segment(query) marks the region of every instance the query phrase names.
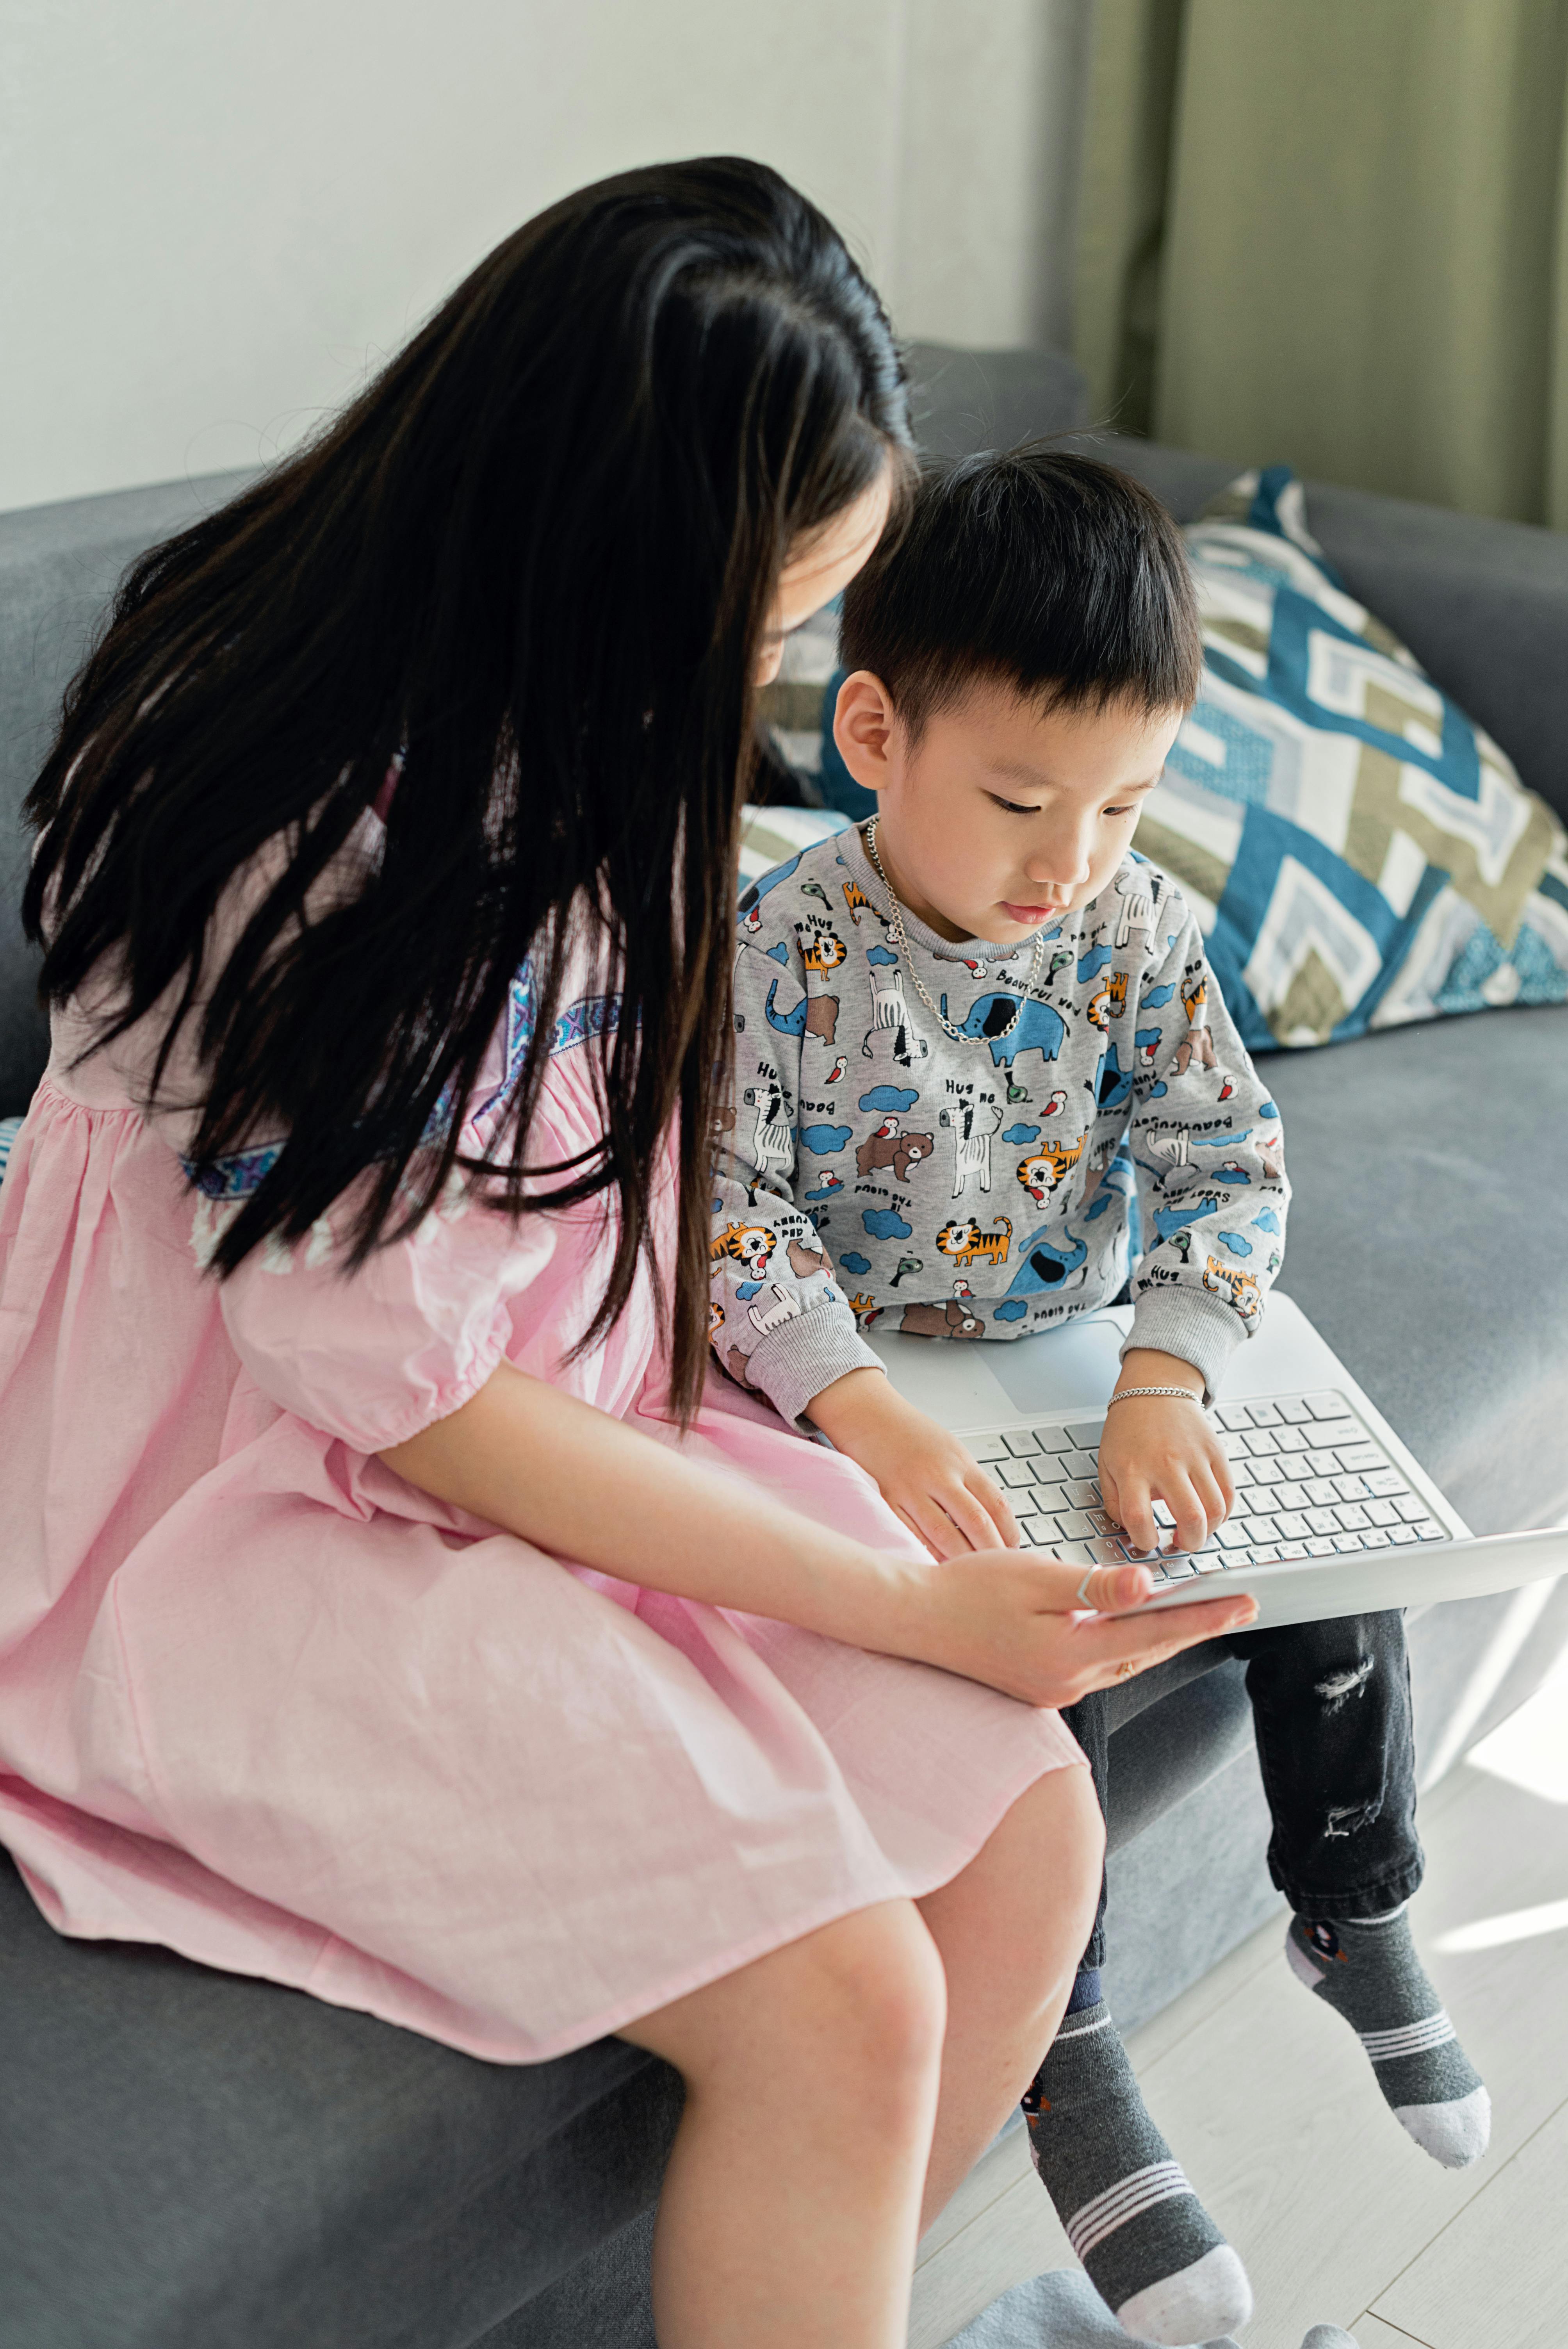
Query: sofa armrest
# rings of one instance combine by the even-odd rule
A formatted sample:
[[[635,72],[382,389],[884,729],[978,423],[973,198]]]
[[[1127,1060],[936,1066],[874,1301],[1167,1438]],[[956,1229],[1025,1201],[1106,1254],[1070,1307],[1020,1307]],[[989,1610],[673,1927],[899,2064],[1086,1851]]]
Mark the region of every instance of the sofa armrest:
[[[1401,638],[1439,684],[1508,752],[1527,785],[1568,817],[1568,534],[1324,483],[1306,484],[1307,523],[1353,594]],[[1150,487],[1185,523],[1242,467],[1114,433],[1080,434],[1069,444],[1124,469]]]

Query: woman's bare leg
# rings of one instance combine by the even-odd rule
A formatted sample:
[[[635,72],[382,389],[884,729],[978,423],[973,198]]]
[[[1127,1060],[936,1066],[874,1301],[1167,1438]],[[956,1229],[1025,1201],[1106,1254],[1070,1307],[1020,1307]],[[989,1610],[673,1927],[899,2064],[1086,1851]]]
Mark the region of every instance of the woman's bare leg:
[[[916,2236],[952,2195],[1030,2081],[1055,2033],[1092,1919],[1104,1837],[1088,1772],[1071,1766],[1036,1781],[960,1876],[917,1905],[888,1902],[842,1919],[623,2030],[622,2035],[674,2063],[686,2082],[686,2108],[663,2187],[654,2257],[655,2306],[660,2349],[903,2349]]]
[[[965,1871],[918,1905],[941,1954],[947,1985],[948,2012],[938,2111],[921,2220],[923,2231],[953,2195],[1026,2088],[1055,2035],[1092,1921],[1099,1886],[1103,1827],[1088,1769],[1075,1766],[1053,1770],[1025,1793]]]
[[[686,2107],[664,2181],[654,2252],[654,2304],[660,2349],[903,2349],[921,2197],[936,2104],[944,2018],[944,1974],[929,1933],[912,1903],[890,1901],[841,1919],[625,2028],[621,2035],[670,2060],[686,2079]]]

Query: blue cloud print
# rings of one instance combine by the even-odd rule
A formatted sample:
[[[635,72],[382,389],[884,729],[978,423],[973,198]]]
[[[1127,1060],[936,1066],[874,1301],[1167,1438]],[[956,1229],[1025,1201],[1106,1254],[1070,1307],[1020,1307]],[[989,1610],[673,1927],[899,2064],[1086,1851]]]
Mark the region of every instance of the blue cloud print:
[[[906,1089],[888,1084],[879,1084],[860,1097],[859,1107],[862,1112],[898,1112],[913,1109],[919,1098],[918,1090],[912,1088]]]
[[[851,1252],[844,1255],[840,1260],[841,1268],[858,1276],[869,1273],[872,1268],[871,1260],[861,1254]]]
[[[1231,1186],[1250,1185],[1251,1177],[1243,1169],[1236,1168],[1221,1167],[1211,1170],[1210,1180]]]
[[[885,947],[880,944],[868,949],[866,955],[866,959],[869,965],[879,967],[896,966],[897,957],[895,954]]]
[[[1037,1124],[1026,1124],[1019,1122],[1006,1130],[1001,1137],[1004,1143],[1016,1146],[1024,1146],[1037,1140],[1041,1130]]]
[[[877,1239],[905,1238],[912,1236],[913,1226],[892,1209],[868,1209],[862,1212],[862,1223],[869,1235]]]
[[[995,1309],[993,1318],[997,1320],[1014,1320],[1023,1318],[1028,1309],[1026,1300],[1020,1298],[1006,1300]]]
[[[819,1186],[805,1193],[804,1196],[809,1200],[823,1200],[830,1198],[843,1187],[841,1179],[833,1174],[830,1170]]]
[[[1269,1100],[1264,1102],[1261,1106],[1259,1112],[1260,1117],[1266,1119],[1277,1119],[1280,1113],[1273,1101]]]
[[[1281,1229],[1279,1220],[1272,1209],[1264,1208],[1253,1221],[1253,1227],[1277,1236]]]
[[[786,942],[780,941],[766,951],[769,957],[782,965],[787,965],[789,958],[789,949]]]
[[[740,1300],[747,1300],[759,1293],[761,1283],[751,1281],[738,1284],[736,1295]]]
[[[1088,954],[1079,959],[1077,968],[1077,982],[1081,985],[1096,977],[1112,959],[1110,947],[1099,943],[1090,948]]]
[[[1156,1210],[1153,1220],[1157,1237],[1163,1240],[1172,1238],[1180,1229],[1201,1219],[1209,1211],[1202,1206],[1188,1209],[1168,1207]]]
[[[819,1155],[835,1153],[842,1150],[851,1139],[852,1129],[850,1125],[837,1125],[819,1123],[800,1129],[799,1140],[805,1148]]]
[[[1247,1257],[1253,1254],[1252,1243],[1238,1234],[1221,1232],[1218,1236],[1220,1245],[1237,1257]]]
[[[1152,1010],[1162,1007],[1170,1002],[1176,993],[1176,984],[1172,982],[1151,989],[1140,998],[1140,1009],[1143,1010]]]

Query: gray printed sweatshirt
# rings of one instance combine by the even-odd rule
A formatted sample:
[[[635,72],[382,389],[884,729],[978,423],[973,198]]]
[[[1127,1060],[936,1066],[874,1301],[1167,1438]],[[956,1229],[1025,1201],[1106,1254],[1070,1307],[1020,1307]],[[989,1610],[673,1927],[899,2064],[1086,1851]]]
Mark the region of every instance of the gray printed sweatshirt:
[[[1256,1328],[1282,1253],[1287,1198],[1278,1114],[1240,1041],[1210,972],[1197,925],[1175,884],[1133,854],[1096,899],[1044,930],[1036,981],[1028,983],[1035,946],[947,941],[904,911],[913,969],[903,968],[882,887],[852,830],[819,843],[766,874],[742,896],[735,978],[736,1084],[716,1138],[711,1314],[714,1349],[727,1371],[793,1419],[838,1376],[877,1361],[860,1333],[876,1325],[934,1337],[1016,1339],[1113,1301],[1130,1282],[1136,1312],[1129,1346],[1157,1348],[1191,1363],[1213,1394],[1233,1346]],[[961,1037],[952,1040],[921,998],[915,974]],[[1139,1259],[1139,1176],[1150,1221]]]

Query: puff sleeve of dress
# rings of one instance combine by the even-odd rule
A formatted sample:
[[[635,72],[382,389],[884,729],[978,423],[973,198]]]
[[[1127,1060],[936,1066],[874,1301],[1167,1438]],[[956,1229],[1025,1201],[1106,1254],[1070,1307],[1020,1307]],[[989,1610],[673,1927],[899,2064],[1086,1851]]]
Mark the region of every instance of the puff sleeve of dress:
[[[346,1271],[335,1212],[290,1247],[271,1240],[253,1251],[221,1287],[221,1309],[229,1338],[244,1369],[273,1402],[368,1454],[398,1444],[461,1407],[489,1379],[511,1340],[511,1304],[547,1265],[554,1248],[552,1217],[536,1214],[514,1220],[462,1193],[457,1182],[413,1233],[378,1247],[357,1270]]]

